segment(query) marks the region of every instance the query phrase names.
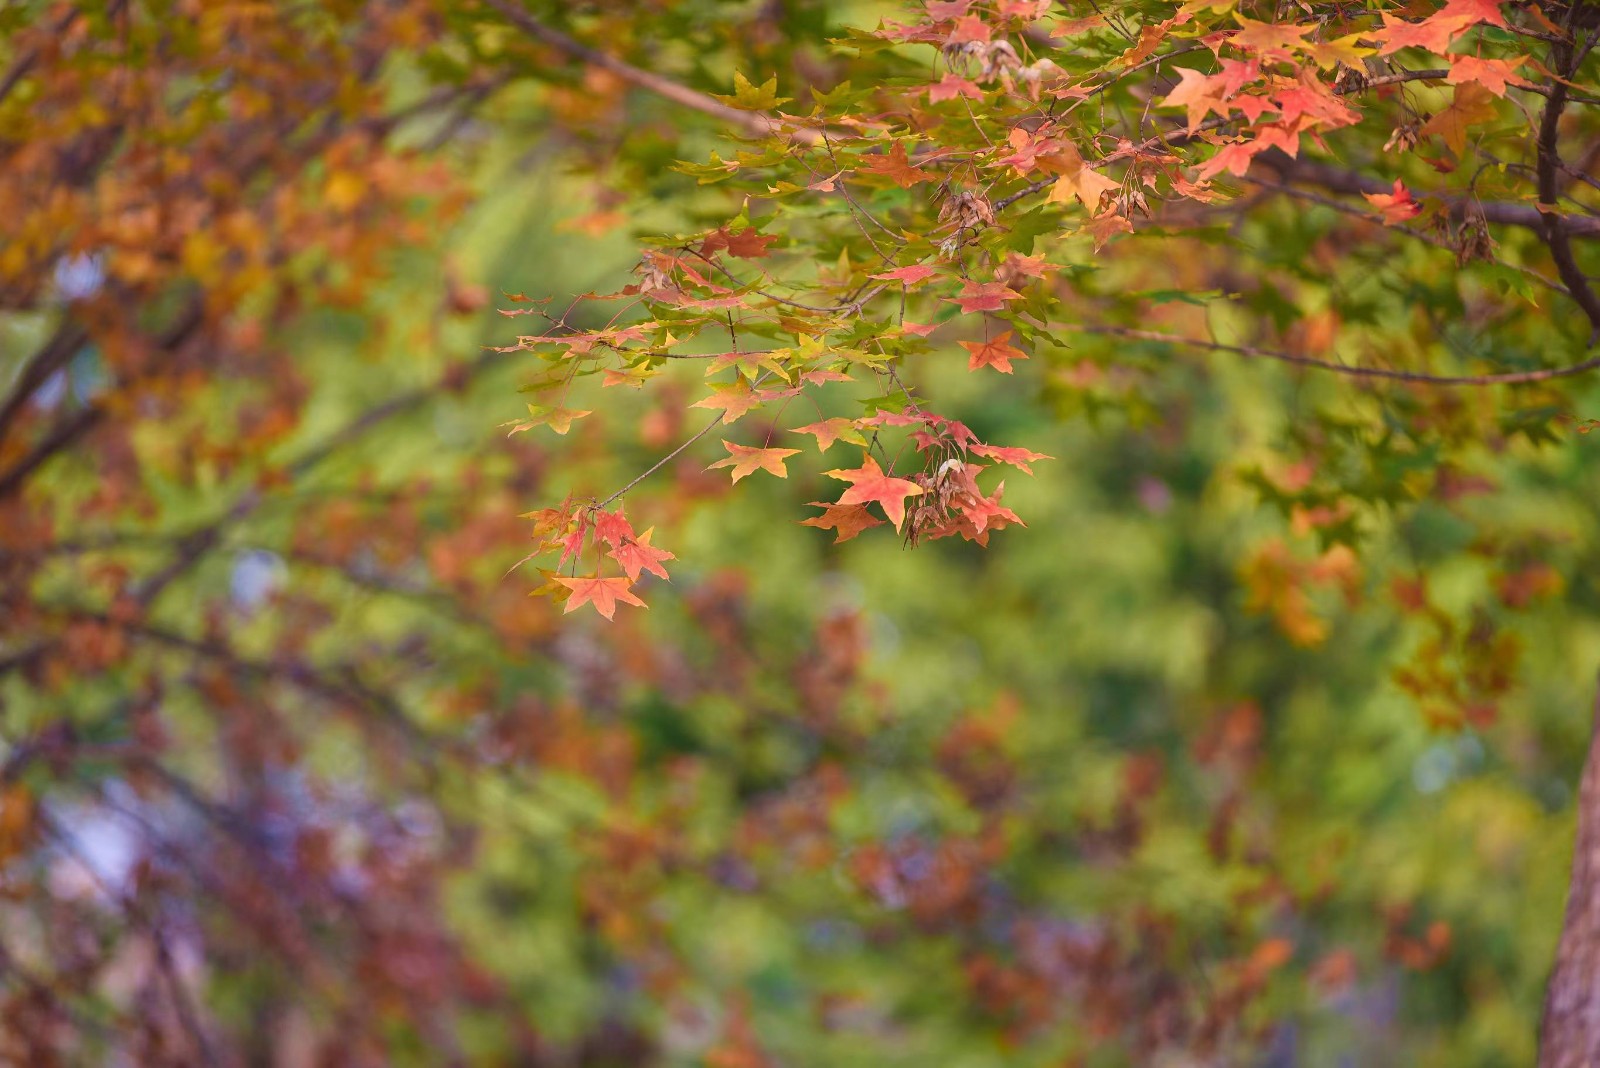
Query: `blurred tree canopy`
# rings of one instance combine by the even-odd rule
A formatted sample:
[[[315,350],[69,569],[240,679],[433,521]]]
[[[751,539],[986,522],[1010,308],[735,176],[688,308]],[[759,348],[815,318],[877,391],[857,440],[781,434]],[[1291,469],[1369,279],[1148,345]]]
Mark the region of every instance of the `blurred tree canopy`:
[[[1498,1065],[1590,1063],[1599,1039],[1581,1024],[1600,947],[1600,875],[1582,864],[1600,835],[1600,777],[1578,794],[1600,638],[1600,487],[1592,470],[1600,158],[1595,17],[1582,3],[951,0],[868,2],[23,0],[0,12],[0,1061],[33,1065]]]

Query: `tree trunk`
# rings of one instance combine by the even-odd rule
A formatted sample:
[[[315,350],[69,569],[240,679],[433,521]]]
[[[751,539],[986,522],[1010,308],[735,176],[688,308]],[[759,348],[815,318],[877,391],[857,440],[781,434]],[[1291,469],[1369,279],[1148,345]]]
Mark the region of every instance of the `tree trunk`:
[[[1597,697],[1594,722],[1578,794],[1578,819],[1567,905],[1554,965],[1548,985],[1540,1032],[1539,1068],[1593,1068],[1600,1065],[1600,744],[1600,697]]]

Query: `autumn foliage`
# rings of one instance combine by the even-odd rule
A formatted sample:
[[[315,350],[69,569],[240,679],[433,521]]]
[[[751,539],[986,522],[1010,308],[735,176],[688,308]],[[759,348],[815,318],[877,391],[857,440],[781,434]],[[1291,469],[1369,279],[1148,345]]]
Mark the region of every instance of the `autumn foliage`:
[[[1600,629],[1600,517],[1589,458],[1600,330],[1600,17],[1580,2],[1466,0],[884,0],[883,4],[379,0],[303,5],[223,0],[27,0],[0,15],[0,1062],[23,1064],[1039,1065],[1592,1063],[1600,1038],[1584,1029],[1600,947],[1600,763],[1579,778]]]

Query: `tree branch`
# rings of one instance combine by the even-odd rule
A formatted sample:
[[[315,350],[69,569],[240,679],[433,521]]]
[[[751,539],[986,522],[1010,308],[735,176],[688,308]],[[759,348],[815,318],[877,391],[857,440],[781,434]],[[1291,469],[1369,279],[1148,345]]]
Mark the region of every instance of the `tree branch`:
[[[808,144],[819,143],[821,134],[814,130],[792,127],[780,120],[761,112],[743,110],[726,105],[710,96],[654,73],[633,66],[613,56],[590,47],[540,21],[525,9],[510,0],[482,0],[512,23],[543,43],[576,59],[609,72],[629,83],[676,104],[722,120],[752,136],[782,136]]]
[[[1443,376],[1419,372],[1347,365],[1285,351],[1247,345],[1235,345],[1140,329],[1098,324],[1051,324],[1056,328],[1085,333],[1184,346],[1272,360],[1292,365],[1333,372],[1350,377],[1399,381],[1431,386],[1481,386],[1530,384],[1580,375],[1600,367],[1600,355],[1566,367],[1480,375]]]
[[[1433,195],[1444,201],[1456,218],[1479,214],[1486,222],[1521,227],[1545,233],[1553,226],[1563,235],[1591,236],[1600,235],[1600,217],[1572,216],[1545,212],[1531,205],[1479,200],[1472,197],[1438,193]],[[1274,148],[1255,156],[1254,161],[1279,175],[1282,179],[1317,186],[1331,192],[1361,196],[1392,193],[1392,185],[1334,165],[1292,158]]]
[[[1558,172],[1561,166],[1558,149],[1559,121],[1567,100],[1568,87],[1565,78],[1555,79],[1541,119],[1536,141],[1538,190],[1543,239],[1549,249],[1558,274],[1572,298],[1581,308],[1591,325],[1590,345],[1600,338],[1600,303],[1575,259],[1567,229],[1556,209],[1559,196]],[[1553,46],[1554,68],[1570,74],[1575,67],[1571,46],[1563,42]]]

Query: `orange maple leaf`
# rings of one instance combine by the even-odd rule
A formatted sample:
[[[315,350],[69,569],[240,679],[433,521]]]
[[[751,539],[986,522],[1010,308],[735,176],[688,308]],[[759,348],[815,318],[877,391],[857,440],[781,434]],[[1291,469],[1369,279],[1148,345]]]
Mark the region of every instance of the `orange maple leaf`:
[[[1419,131],[1422,135],[1439,134],[1458,159],[1464,154],[1468,134],[1471,128],[1494,120],[1499,114],[1493,92],[1477,81],[1466,81],[1456,86],[1451,104],[1433,116]]]
[[[963,341],[958,343],[969,351],[969,370],[976,370],[983,367],[992,367],[999,372],[1009,374],[1013,373],[1011,361],[1015,359],[1028,359],[1027,354],[1007,343],[1013,332],[1008,330],[1001,333],[994,338],[980,343]]]
[[[569,613],[588,602],[607,620],[613,619],[618,601],[645,608],[645,603],[630,591],[630,581],[622,577],[603,578],[596,576],[585,576],[569,577],[556,576],[554,581],[573,590],[564,607],[564,613]]]
[[[713,395],[702,399],[689,406],[693,407],[722,410],[722,423],[732,423],[744,415],[751,409],[760,405],[764,398],[753,390],[742,378],[730,384],[712,384]]]
[[[903,524],[905,513],[905,498],[922,494],[925,490],[912,481],[886,475],[873,458],[867,456],[859,469],[836,469],[825,472],[831,477],[852,483],[837,502],[841,506],[877,502],[898,531]]]
[[[1243,50],[1256,52],[1269,56],[1277,54],[1287,58],[1289,49],[1302,46],[1306,35],[1317,27],[1311,24],[1299,25],[1258,22],[1245,17],[1235,15],[1242,28],[1229,39],[1229,43]]]
[[[1227,114],[1222,102],[1222,96],[1227,80],[1227,75],[1207,76],[1192,68],[1178,68],[1180,84],[1162,101],[1162,105],[1171,107],[1182,106],[1187,109],[1187,133],[1194,134],[1208,113],[1214,110],[1221,114]]]
[[[1453,62],[1446,80],[1449,84],[1459,84],[1470,81],[1478,83],[1498,97],[1504,97],[1508,85],[1529,85],[1527,81],[1516,74],[1516,68],[1529,58],[1525,55],[1512,60],[1498,59],[1483,59],[1472,56],[1452,56]]]
[[[1412,23],[1383,12],[1384,28],[1370,36],[1381,43],[1379,56],[1386,56],[1408,47],[1417,47],[1436,54],[1444,55],[1450,45],[1473,21],[1472,15],[1451,14],[1447,8],[1420,22]]]
[[[1086,208],[1092,211],[1096,209],[1105,193],[1115,191],[1120,188],[1120,183],[1083,164],[1062,175],[1054,184],[1047,198],[1049,202],[1065,202],[1075,197]]]
[[[835,441],[842,439],[858,444],[864,444],[865,440],[856,429],[855,421],[845,417],[833,417],[814,423],[794,428],[794,432],[812,434],[817,438],[819,451],[827,451]]]
[[[835,544],[854,538],[863,530],[878,525],[882,525],[883,521],[871,515],[864,504],[841,505],[822,502],[812,502],[813,506],[825,508],[824,514],[801,521],[802,525],[809,525],[824,529],[833,529],[837,531]]]
[[[784,461],[787,457],[797,454],[799,450],[791,449],[744,447],[724,440],[723,444],[728,449],[730,456],[709,466],[707,470],[728,467],[732,467],[732,479],[734,483],[759,469],[767,471],[781,478],[787,478],[787,473]]]

